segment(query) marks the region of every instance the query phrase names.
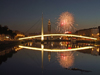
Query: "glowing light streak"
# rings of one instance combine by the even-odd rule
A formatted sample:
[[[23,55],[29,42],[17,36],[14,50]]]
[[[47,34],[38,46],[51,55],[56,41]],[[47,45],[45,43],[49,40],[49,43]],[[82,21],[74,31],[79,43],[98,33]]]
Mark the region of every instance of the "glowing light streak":
[[[92,46],[88,46],[84,47],[77,48],[67,49],[43,49],[44,52],[45,51],[55,52],[59,52],[72,51],[81,50],[95,48]],[[23,46],[19,45],[20,48],[24,48],[34,50],[41,51],[42,49],[43,48],[39,48],[33,47]],[[41,47],[42,47],[42,46],[41,45]]]
[[[45,34],[43,35],[44,37],[49,36],[64,36],[75,37],[84,38],[88,39],[97,40],[97,38],[90,37],[77,35],[71,34]],[[37,35],[35,36],[26,37],[22,38],[19,38],[19,40],[28,39],[34,38],[41,37],[41,35]]]
[[[45,40],[44,39],[43,32],[43,12],[42,14],[42,24],[41,35],[41,41]]]

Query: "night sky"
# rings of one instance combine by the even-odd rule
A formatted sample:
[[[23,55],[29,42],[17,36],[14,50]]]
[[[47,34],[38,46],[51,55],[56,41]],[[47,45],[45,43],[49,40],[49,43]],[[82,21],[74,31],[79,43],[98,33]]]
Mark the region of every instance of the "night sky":
[[[86,28],[96,27],[100,25],[100,0],[0,0],[0,23],[2,26],[7,25],[8,27],[9,28],[13,30],[18,30],[25,33],[28,29],[38,21],[39,21],[37,25],[32,28],[28,33],[33,32],[38,32],[40,31],[41,21],[42,12],[43,12],[44,22],[44,26],[46,32],[47,24],[48,24],[47,20],[50,19],[52,23],[51,24],[54,28],[57,27],[53,24],[57,22],[57,18],[58,18],[60,14],[67,11],[73,14],[75,21],[74,25],[77,29],[81,29]],[[75,25],[79,24],[78,25],[78,26]]]

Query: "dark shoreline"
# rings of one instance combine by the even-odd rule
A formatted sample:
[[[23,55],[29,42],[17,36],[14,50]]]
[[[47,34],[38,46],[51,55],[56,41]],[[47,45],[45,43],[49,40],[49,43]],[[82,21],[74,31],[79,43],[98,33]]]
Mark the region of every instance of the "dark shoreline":
[[[21,41],[0,41],[0,51],[2,51],[4,49],[10,48],[17,45],[21,44]]]

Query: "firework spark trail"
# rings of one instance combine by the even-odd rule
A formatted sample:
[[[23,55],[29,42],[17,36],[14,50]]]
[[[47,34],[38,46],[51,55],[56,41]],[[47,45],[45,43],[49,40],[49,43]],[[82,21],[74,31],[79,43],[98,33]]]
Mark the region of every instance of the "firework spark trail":
[[[57,22],[58,26],[57,24],[57,31],[61,32],[62,33],[66,32],[64,31],[69,31],[73,32],[74,28],[73,23],[74,25],[74,18],[72,14],[68,12],[63,12],[58,19]]]

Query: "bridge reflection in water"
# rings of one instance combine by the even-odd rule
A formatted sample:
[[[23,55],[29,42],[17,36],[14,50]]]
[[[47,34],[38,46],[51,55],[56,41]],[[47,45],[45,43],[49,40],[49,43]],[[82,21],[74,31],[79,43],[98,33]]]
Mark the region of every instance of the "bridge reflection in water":
[[[73,53],[76,51],[82,52],[83,53],[87,53],[95,55],[98,54],[99,56],[100,50],[99,52],[99,47],[98,47],[91,43],[81,43],[71,44],[71,42],[55,42],[57,43],[51,42],[45,44],[44,42],[44,45],[40,43],[38,44],[42,46],[41,47],[37,45],[39,47],[34,47],[33,48],[34,44],[35,43],[31,42],[27,44],[23,46],[24,45],[19,45],[20,48],[23,48],[32,50],[41,51],[42,63],[42,70],[43,68],[43,57],[44,51],[48,52],[48,59],[50,62],[51,56],[50,58],[51,52],[57,52],[57,57],[56,55],[57,59],[57,60],[62,67],[68,70],[71,70],[85,72],[92,72],[88,70],[84,70],[76,68],[72,68],[74,61],[74,57]],[[95,54],[93,54],[94,52],[92,51],[96,51]],[[56,50],[55,48],[56,46]]]
[[[33,50],[31,51],[36,50],[31,54],[36,57],[36,56],[32,54],[36,52],[40,52],[39,53],[41,52],[41,62],[40,66],[38,65],[41,69],[41,65],[42,67],[42,71],[43,71],[48,68],[45,68],[51,64],[55,63],[55,61],[57,61],[61,67],[67,70],[75,71],[86,72],[90,72],[93,70],[89,69],[85,68],[87,69],[85,69],[75,66],[74,65],[76,58],[74,58],[79,55],[77,54],[75,53],[79,52],[84,53],[91,54],[96,56],[100,54],[100,49],[99,47],[94,45],[95,44],[89,43],[77,43],[73,44],[70,42],[47,42],[49,43],[45,42],[43,43],[45,44],[42,44],[38,42],[30,42],[26,43],[22,45],[17,46],[5,51],[6,53],[11,53],[9,54],[13,55],[12,54],[17,52],[15,51],[21,50],[21,52],[25,52],[26,51],[30,52],[30,50]],[[1,60],[2,59],[6,56],[7,58],[10,56],[7,57],[7,54],[4,56],[5,55],[0,55],[0,60],[0,61],[5,62]],[[48,55],[48,60],[49,60],[47,63],[45,59],[46,57],[45,53],[49,54]],[[24,49],[22,51],[22,48],[26,48]],[[57,54],[53,56],[52,54]],[[75,50],[75,49],[79,49],[80,50]],[[55,60],[51,60],[53,59],[55,58]],[[32,55],[27,54],[30,56]],[[6,52],[8,51],[10,51],[10,52]],[[76,56],[74,55],[76,54]],[[38,54],[37,56],[39,56]],[[56,51],[53,51],[54,50]]]
[[[68,51],[68,52],[57,53],[57,59],[60,64],[63,68],[71,68],[69,67],[73,66],[74,60],[73,52]]]

